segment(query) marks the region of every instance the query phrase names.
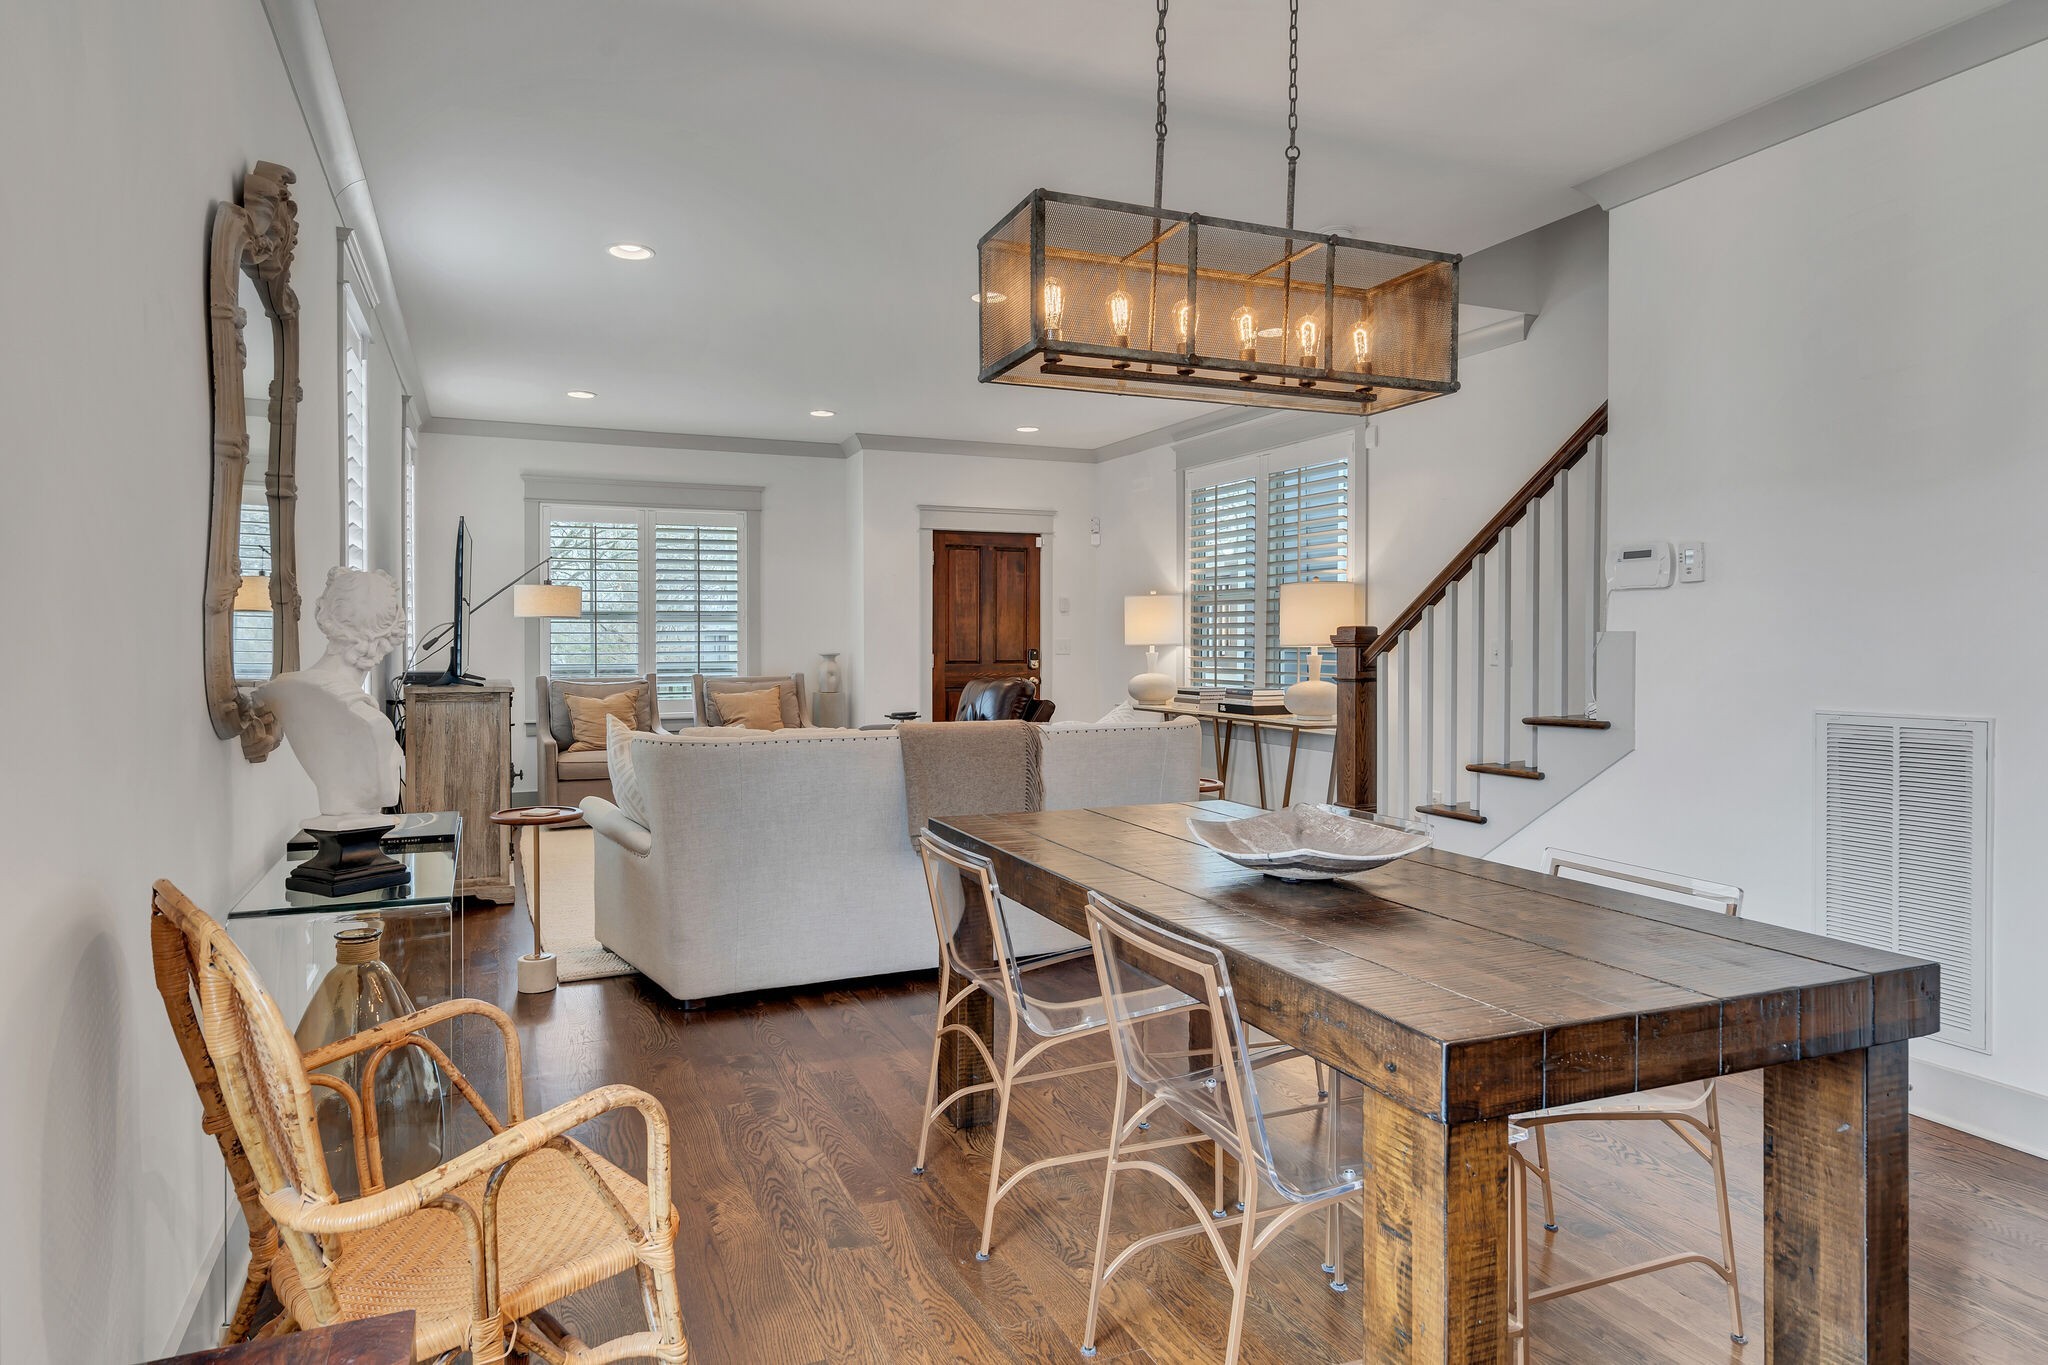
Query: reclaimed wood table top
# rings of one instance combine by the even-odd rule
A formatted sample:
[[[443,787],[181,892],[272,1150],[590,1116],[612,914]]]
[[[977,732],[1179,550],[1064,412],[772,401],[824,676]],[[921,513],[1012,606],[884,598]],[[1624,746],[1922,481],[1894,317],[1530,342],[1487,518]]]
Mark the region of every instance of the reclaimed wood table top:
[[[410,1365],[414,1358],[414,1312],[409,1310],[334,1326],[307,1329],[280,1337],[207,1350],[160,1361],[154,1365]]]
[[[1444,1124],[1476,1121],[1896,1042],[1938,1028],[1938,967],[1928,961],[1432,849],[1352,879],[1288,884],[1239,867],[1195,841],[1185,826],[1190,814],[1257,814],[1252,806],[1211,802],[934,819],[935,835],[991,857],[1006,895],[1083,934],[1088,889],[1181,933],[1222,948],[1246,1020],[1359,1078],[1394,1102]]]

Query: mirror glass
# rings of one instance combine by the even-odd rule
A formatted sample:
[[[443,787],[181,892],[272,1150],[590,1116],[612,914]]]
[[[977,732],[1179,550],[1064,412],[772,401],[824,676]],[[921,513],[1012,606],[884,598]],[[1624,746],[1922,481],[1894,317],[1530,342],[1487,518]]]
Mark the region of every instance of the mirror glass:
[[[271,463],[272,442],[269,415],[276,371],[277,341],[276,326],[254,274],[245,267],[239,274],[237,306],[242,315],[243,393],[249,457],[241,491],[237,550],[240,580],[233,602],[231,639],[234,677],[238,684],[261,683],[277,672],[275,616],[270,591],[275,537],[265,475]]]

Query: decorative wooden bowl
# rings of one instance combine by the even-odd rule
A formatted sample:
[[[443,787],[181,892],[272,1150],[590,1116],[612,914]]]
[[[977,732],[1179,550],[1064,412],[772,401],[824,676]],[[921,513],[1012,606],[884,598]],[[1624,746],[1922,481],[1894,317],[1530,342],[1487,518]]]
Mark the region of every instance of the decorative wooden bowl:
[[[1199,842],[1239,865],[1285,881],[1323,880],[1368,871],[1430,846],[1432,840],[1425,827],[1386,816],[1355,814],[1340,805],[1298,804],[1286,809],[1249,817],[1230,819],[1188,818],[1188,829]]]

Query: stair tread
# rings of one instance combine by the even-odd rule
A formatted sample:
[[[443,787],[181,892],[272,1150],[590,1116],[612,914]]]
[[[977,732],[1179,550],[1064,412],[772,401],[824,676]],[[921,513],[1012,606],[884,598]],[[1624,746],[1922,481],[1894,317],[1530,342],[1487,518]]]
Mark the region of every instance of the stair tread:
[[[1592,719],[1581,716],[1538,716],[1524,718],[1523,723],[1532,726],[1605,730],[1612,728],[1612,722],[1603,720]]]
[[[1546,775],[1532,764],[1524,763],[1509,763],[1495,764],[1482,762],[1465,765],[1467,772],[1513,777],[1528,780],[1543,780]]]
[[[1458,805],[1421,805],[1416,807],[1417,813],[1453,819],[1476,824],[1487,824],[1487,818],[1472,806],[1464,804]]]

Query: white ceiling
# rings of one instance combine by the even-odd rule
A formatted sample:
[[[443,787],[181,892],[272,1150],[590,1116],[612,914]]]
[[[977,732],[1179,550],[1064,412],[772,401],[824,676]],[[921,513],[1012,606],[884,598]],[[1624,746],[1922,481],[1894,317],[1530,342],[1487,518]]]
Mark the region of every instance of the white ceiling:
[[[1143,202],[1151,182],[1152,6],[1140,0],[433,0],[321,0],[319,11],[375,201],[431,408],[440,417],[833,441],[860,432],[1094,448],[1210,409],[1200,405],[976,384],[974,241],[1034,186]],[[1300,222],[1405,244],[1471,252],[1587,206],[1573,184],[1991,6],[1981,0],[1304,0]],[[1286,8],[1277,0],[1184,0],[1171,11],[1167,201],[1173,207],[1273,223],[1282,215]],[[656,259],[631,265],[604,254],[618,240],[653,244]]]

